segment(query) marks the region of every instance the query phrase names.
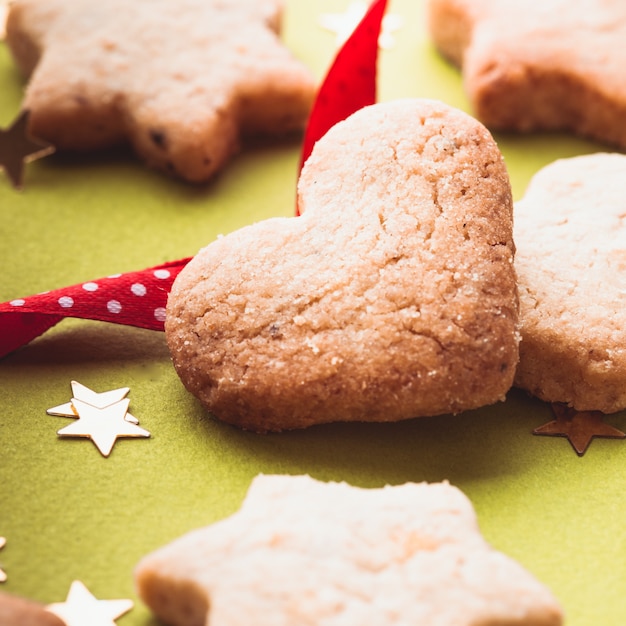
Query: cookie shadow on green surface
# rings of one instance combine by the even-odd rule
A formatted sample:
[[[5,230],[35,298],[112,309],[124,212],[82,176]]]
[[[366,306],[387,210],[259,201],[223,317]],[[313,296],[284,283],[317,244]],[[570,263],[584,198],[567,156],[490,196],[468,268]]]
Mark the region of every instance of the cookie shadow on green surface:
[[[499,477],[525,472],[541,452],[532,433],[533,428],[550,419],[549,407],[514,389],[506,402],[461,414],[419,418],[393,423],[340,423],[319,425],[303,430],[261,435],[243,431],[218,421],[196,402],[192,412],[195,420],[203,421],[205,429],[213,431],[233,453],[254,459],[254,465],[263,473],[307,473],[321,480],[343,480],[366,488],[412,481],[465,481]]]

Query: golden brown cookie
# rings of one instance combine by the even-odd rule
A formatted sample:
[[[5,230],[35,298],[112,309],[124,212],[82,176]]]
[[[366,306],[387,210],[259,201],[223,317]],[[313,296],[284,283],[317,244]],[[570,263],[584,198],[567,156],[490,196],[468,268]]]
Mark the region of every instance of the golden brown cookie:
[[[47,611],[44,606],[17,596],[0,592],[0,624],[3,626],[64,626],[64,623],[55,615]]]
[[[472,504],[459,490],[446,483],[413,483],[377,489],[362,489],[343,483],[322,483],[305,476],[260,476],[255,478],[240,510],[231,517],[188,534],[145,557],[136,568],[135,579],[141,600],[164,622],[173,626],[226,626],[250,624],[257,626],[417,626],[559,626],[562,622],[562,611],[550,591],[513,560],[489,546],[480,534]]]
[[[277,38],[282,10],[282,0],[105,0],[17,0],[11,4],[7,25],[7,41],[20,68],[30,79],[22,106],[31,111],[31,133],[53,143],[58,149],[93,150],[128,141],[149,165],[191,181],[205,181],[221,168],[239,145],[241,136],[255,134],[280,135],[303,128],[314,96],[314,81],[309,71],[290,54]]]
[[[185,267],[172,287],[167,310],[165,331],[175,366],[185,386],[218,418],[247,429],[266,431],[299,428],[331,421],[394,421],[418,416],[457,412],[499,401],[510,387],[518,357],[517,319],[518,305],[513,263],[512,208],[509,180],[500,152],[487,130],[471,117],[442,103],[425,100],[402,100],[364,108],[332,129],[317,145],[304,167],[299,183],[300,217],[270,219],[241,229],[209,244]]]
[[[545,401],[565,403],[581,411],[594,410],[610,413],[626,408],[626,155],[598,153],[553,162],[535,175],[524,197],[515,207],[515,239],[517,247],[516,268],[519,276],[521,329],[520,360],[514,383]]]
[[[520,131],[549,130],[567,130],[624,148],[626,143],[626,82],[624,76],[626,29],[626,3],[618,1],[590,0],[543,0],[535,2],[520,2],[516,0],[429,0],[429,29],[435,44],[444,55],[462,68],[464,85],[477,117],[491,129]]]

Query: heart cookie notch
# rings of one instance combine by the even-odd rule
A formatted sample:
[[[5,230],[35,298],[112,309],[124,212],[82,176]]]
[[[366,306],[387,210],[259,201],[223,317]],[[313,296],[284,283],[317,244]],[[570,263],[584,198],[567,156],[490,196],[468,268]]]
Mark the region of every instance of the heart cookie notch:
[[[488,131],[469,115],[434,100],[409,99],[368,106],[332,128],[316,145],[301,174],[298,187],[299,217],[269,219],[243,228],[217,240],[199,252],[175,280],[168,302],[165,332],[175,367],[185,386],[218,418],[241,427],[261,432],[298,428],[334,421],[395,421],[412,417],[459,412],[499,401],[511,386],[518,358],[518,297],[513,264],[512,203],[509,179],[501,154]]]

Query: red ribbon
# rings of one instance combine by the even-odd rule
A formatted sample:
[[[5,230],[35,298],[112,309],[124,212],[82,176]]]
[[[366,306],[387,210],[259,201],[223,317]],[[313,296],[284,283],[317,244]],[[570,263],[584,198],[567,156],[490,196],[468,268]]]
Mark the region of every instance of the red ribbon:
[[[68,287],[13,300],[0,304],[0,358],[31,341],[66,317],[104,321],[160,331],[164,329],[165,309],[168,295],[174,280],[190,259],[186,258],[142,270],[84,282]],[[304,136],[300,167],[308,157],[315,143],[334,125],[363,107],[376,102],[376,66],[380,31],[387,0],[374,0],[364,17],[339,51],[320,88],[311,113]]]
[[[351,35],[345,42],[338,52],[319,90],[310,115],[304,137],[300,163],[300,168],[309,156],[316,141],[323,137],[330,128],[360,109],[376,102],[378,41],[387,0],[375,0]]]
[[[115,275],[81,283],[68,287],[13,300],[0,304],[0,358],[40,335],[66,317],[70,317],[103,321],[162,331],[164,327],[165,309],[168,295],[175,278],[190,259],[188,258],[138,271]]]

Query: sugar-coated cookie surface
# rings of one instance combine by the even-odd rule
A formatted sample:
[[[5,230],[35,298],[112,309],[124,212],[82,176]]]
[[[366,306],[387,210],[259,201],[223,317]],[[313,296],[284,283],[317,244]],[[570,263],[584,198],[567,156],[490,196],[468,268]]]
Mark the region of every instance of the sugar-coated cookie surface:
[[[566,403],[579,410],[597,410],[610,413],[626,408],[626,155],[598,153],[590,155],[558,160],[535,174],[524,197],[515,207],[516,266],[519,278],[521,330],[520,359],[514,383],[546,401]]]
[[[561,609],[550,591],[513,560],[489,546],[481,536],[472,505],[462,492],[447,483],[412,483],[375,489],[356,488],[344,483],[322,483],[305,476],[256,476],[240,510],[229,518],[190,533],[145,557],[134,571],[140,597],[161,620],[173,626],[229,626],[254,624],[260,626],[413,626],[420,623],[435,626],[556,626],[562,623]]]
[[[436,45],[442,53],[462,68],[465,88],[478,118],[491,129],[522,131],[543,130],[567,130],[624,148],[626,144],[626,84],[623,70],[626,59],[626,3],[612,0],[543,0],[536,2],[520,2],[516,0],[429,0],[429,29]]]
[[[242,134],[284,134],[304,127],[316,88],[310,72],[290,54],[277,38],[282,12],[282,0],[49,0],[18,0],[12,2],[7,23],[7,41],[20,68],[30,79],[22,106],[31,111],[31,132],[61,149],[92,150],[128,141],[149,165],[193,182],[205,181],[221,168],[239,145]]]
[[[500,152],[486,129],[468,115],[441,103],[425,100],[403,100],[366,107],[335,127],[318,143],[304,167],[299,183],[300,217],[268,219],[218,239],[197,254],[176,279],[170,294],[166,319],[166,335],[175,366],[185,386],[218,418],[255,431],[281,430],[334,421],[388,421],[464,410],[499,401],[511,386],[518,355],[517,321],[518,303],[513,265],[512,204],[507,173]]]

